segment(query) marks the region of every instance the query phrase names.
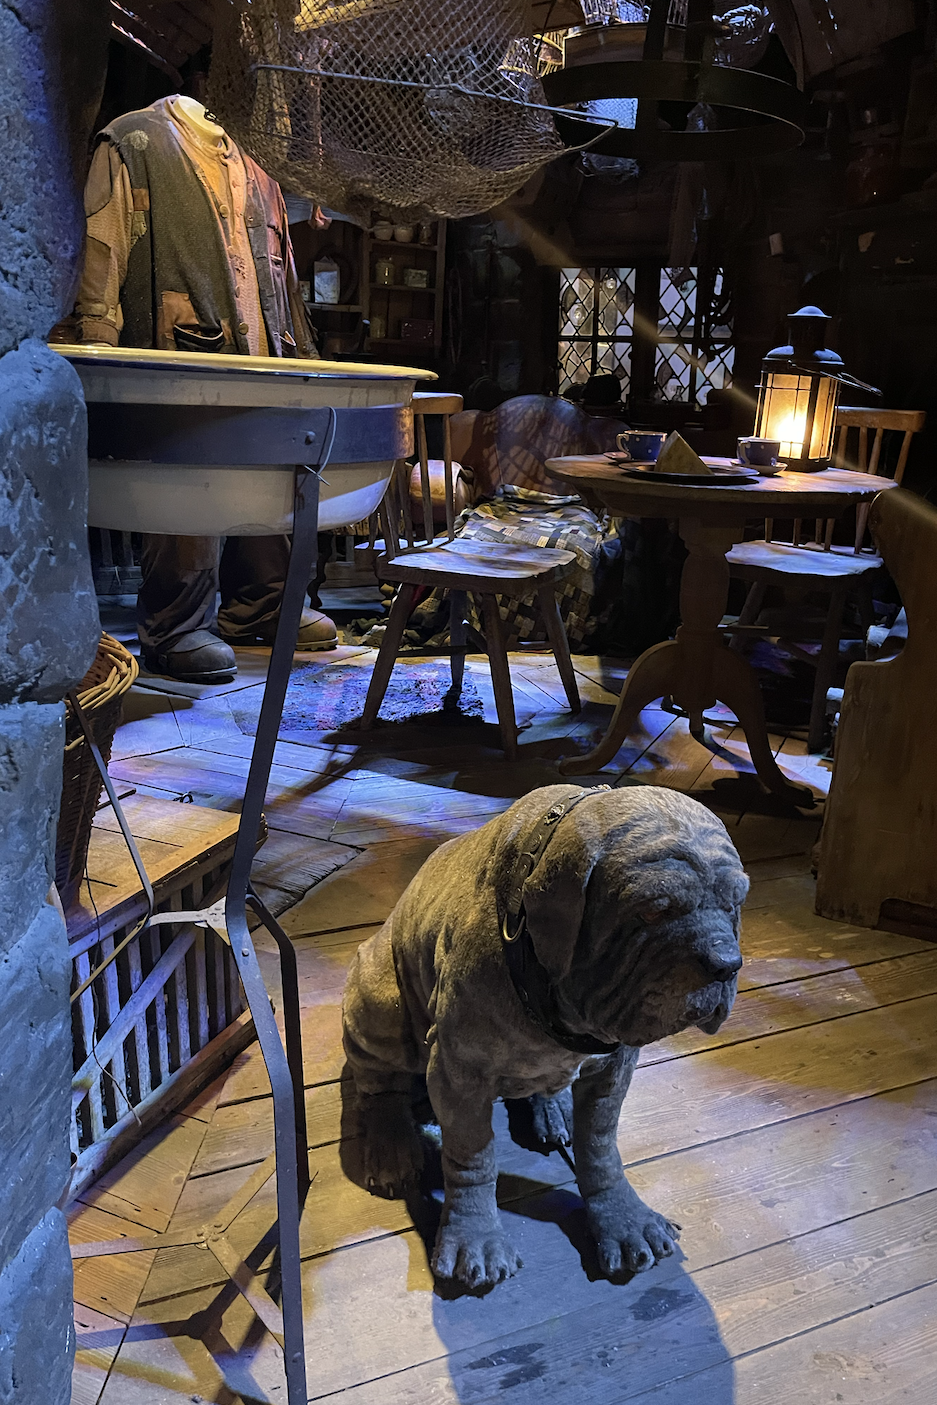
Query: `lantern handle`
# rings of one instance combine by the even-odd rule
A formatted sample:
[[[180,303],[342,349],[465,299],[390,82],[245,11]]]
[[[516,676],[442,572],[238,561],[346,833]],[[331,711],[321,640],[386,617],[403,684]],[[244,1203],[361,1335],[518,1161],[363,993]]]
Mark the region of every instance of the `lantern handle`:
[[[806,368],[792,363],[796,371],[804,375],[812,375],[819,374],[827,378],[835,380],[844,385],[859,389],[865,392],[879,397],[883,397],[883,391],[852,376],[844,371],[839,373],[832,372],[818,368]]]

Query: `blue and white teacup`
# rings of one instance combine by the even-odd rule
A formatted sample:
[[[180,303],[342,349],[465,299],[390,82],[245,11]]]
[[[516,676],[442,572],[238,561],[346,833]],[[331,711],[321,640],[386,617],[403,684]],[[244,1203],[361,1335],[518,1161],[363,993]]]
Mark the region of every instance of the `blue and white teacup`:
[[[780,451],[780,441],[766,438],[752,437],[738,438],[738,456],[740,461],[747,466],[761,468],[775,468],[777,464],[777,457]]]
[[[618,434],[616,442],[620,451],[627,453],[631,460],[637,462],[656,462],[667,435],[662,432],[654,432],[629,430]]]

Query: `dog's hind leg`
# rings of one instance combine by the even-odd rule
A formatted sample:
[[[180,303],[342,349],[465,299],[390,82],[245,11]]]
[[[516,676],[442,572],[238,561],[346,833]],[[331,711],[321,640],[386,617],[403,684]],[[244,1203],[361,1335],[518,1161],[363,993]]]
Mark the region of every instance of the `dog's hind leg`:
[[[588,1223],[597,1245],[600,1269],[610,1277],[643,1271],[673,1253],[680,1227],[646,1206],[626,1180],[616,1140],[622,1103],[627,1092],[638,1056],[638,1050],[622,1046],[616,1054],[585,1064],[573,1086],[574,1112],[574,1153],[578,1182],[585,1204]]]
[[[546,1156],[559,1149],[571,1146],[573,1127],[573,1100],[571,1087],[554,1095],[535,1094],[523,1099],[505,1099],[511,1138],[519,1146]]]
[[[360,948],[349,971],[343,1003],[343,1042],[349,1070],[353,1076],[357,1101],[357,1120],[363,1139],[363,1184],[371,1193],[387,1198],[401,1198],[416,1183],[423,1165],[423,1146],[412,1116],[412,1076],[420,1071],[421,1059],[397,981],[389,934],[383,931]]]

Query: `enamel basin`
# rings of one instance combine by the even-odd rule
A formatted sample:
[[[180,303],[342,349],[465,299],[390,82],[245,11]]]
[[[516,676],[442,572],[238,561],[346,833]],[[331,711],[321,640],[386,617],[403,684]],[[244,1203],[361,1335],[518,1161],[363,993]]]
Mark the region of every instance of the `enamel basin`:
[[[417,382],[437,379],[433,373],[419,368],[263,357],[224,356],[77,345],[53,345],[78,372],[96,431],[92,437],[97,457],[89,459],[89,526],[180,535],[261,535],[291,531],[295,463],[161,462],[149,456],[147,424],[153,425],[152,411],[142,407],[166,406],[168,418],[176,407],[201,407],[207,412],[262,410],[285,411],[386,409],[406,410]],[[400,445],[373,435],[358,453],[346,433],[342,440],[344,461],[329,461],[320,478],[319,529],[339,528],[367,517],[381,503]],[[125,426],[114,455],[107,440],[108,413]],[[128,450],[125,427],[132,421],[137,406],[142,428],[137,442]]]

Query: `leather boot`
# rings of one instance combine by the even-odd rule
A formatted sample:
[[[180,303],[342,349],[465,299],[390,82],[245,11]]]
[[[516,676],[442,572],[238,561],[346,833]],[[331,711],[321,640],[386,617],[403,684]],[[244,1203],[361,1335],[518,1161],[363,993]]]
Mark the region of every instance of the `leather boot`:
[[[205,683],[218,683],[232,680],[237,672],[235,656],[230,646],[208,630],[198,630],[182,635],[158,651],[144,651],[144,665],[149,672],[164,675],[182,681]]]
[[[334,622],[326,615],[320,611],[307,607],[303,609],[295,646],[297,650],[328,650],[337,646],[337,631]],[[234,644],[244,646],[255,642],[272,645],[278,623],[274,620],[260,628],[253,636],[241,635],[237,637],[226,635],[221,636]]]

